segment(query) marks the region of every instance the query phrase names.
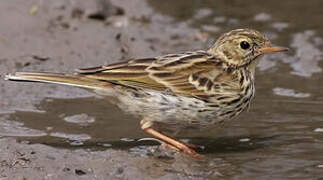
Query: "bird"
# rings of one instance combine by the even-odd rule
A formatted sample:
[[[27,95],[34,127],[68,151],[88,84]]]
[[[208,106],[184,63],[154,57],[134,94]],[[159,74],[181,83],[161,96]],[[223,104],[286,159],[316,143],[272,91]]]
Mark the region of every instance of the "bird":
[[[249,108],[255,93],[255,69],[263,54],[287,51],[288,48],[272,46],[270,40],[258,31],[251,29],[235,29],[221,35],[209,49],[184,52],[175,54],[170,54],[149,58],[138,58],[96,67],[79,69],[74,73],[23,72],[10,73],[5,76],[5,80],[50,83],[74,86],[87,89],[105,97],[121,109],[137,117],[141,117],[140,126],[143,131],[153,136],[168,146],[195,158],[201,159],[205,157],[196,151],[196,146],[176,139],[173,135],[179,132],[201,131],[233,119],[242,112]]]

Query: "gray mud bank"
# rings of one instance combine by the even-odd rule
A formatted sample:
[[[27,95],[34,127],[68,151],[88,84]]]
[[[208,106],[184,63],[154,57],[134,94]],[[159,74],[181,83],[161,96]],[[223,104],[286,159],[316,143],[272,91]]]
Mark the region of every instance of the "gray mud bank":
[[[323,49],[322,0],[312,0],[308,2],[290,0],[282,1],[278,0],[259,2],[255,0],[237,1],[165,0],[161,1],[151,0],[100,0],[94,1],[82,0],[57,0],[53,1],[17,0],[1,0],[0,5],[0,175],[0,180],[71,179],[248,179],[319,179],[323,177],[323,125],[323,112],[322,73]],[[53,85],[29,83],[20,83],[4,81],[2,77],[7,73],[19,71],[39,71],[72,73],[74,69],[91,67],[137,57],[148,57],[191,50],[205,49],[221,34],[229,30],[248,27],[256,29],[265,33],[277,45],[290,47],[291,51],[285,54],[268,55],[263,58],[256,72],[256,98],[249,112],[243,114],[233,121],[216,130],[181,138],[181,139],[203,146],[200,152],[206,156],[207,161],[197,161],[179,153],[164,150],[154,142],[137,142],[137,140],[148,136],[140,131],[139,120],[123,113],[103,98],[81,89]]]

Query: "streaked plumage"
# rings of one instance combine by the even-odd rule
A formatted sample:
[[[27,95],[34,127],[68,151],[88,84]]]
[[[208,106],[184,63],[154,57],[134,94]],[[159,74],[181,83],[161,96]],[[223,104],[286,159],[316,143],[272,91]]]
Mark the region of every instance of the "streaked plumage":
[[[163,140],[174,147],[196,157],[201,156],[184,144],[164,136],[156,131],[179,131],[187,129],[202,129],[230,119],[236,116],[248,107],[255,93],[254,82],[254,76],[255,68],[258,62],[258,57],[267,52],[279,52],[287,49],[271,47],[269,40],[257,31],[248,29],[237,29],[229,32],[220,37],[216,43],[208,51],[198,51],[166,55],[153,58],[136,59],[103,66],[78,70],[76,74],[71,75],[42,73],[29,73],[21,72],[7,75],[6,79],[10,80],[25,81],[48,82],[70,85],[92,89],[98,93],[113,98],[115,103],[122,109],[143,118],[141,122],[143,130]]]

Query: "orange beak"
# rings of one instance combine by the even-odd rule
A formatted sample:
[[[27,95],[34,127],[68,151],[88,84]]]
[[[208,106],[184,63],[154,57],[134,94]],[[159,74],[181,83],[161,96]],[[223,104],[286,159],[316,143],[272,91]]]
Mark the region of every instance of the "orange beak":
[[[278,52],[288,51],[289,49],[288,48],[280,47],[271,47],[269,44],[269,46],[261,48],[260,51],[261,53],[265,53]]]

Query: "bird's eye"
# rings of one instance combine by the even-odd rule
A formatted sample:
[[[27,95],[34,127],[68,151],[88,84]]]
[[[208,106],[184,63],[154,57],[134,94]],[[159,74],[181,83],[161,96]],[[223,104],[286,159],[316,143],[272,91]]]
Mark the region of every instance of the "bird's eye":
[[[247,41],[243,41],[240,43],[240,47],[245,50],[249,48],[250,46],[250,45]]]

